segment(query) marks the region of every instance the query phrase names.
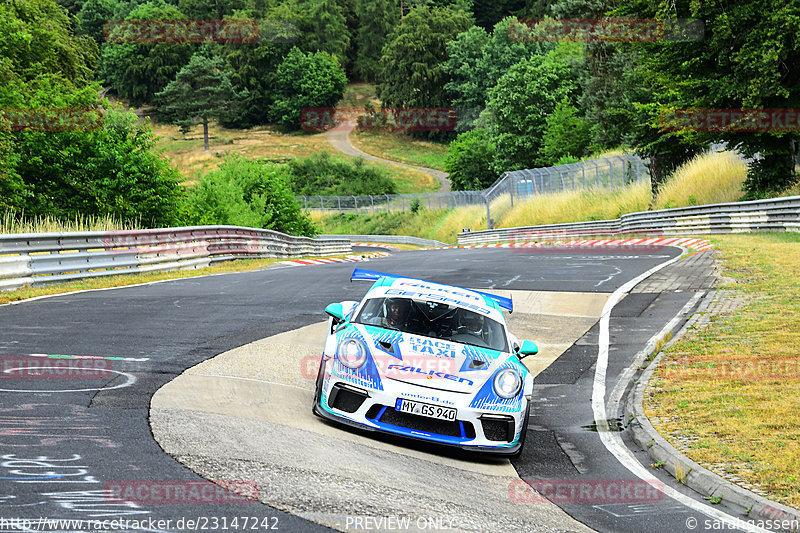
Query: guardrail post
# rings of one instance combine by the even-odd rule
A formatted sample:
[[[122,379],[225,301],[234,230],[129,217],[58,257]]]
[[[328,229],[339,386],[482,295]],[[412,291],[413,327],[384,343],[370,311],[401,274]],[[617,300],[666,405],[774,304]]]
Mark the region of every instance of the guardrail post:
[[[322,196],[320,194],[319,199],[320,197],[320,205],[322,213],[324,214],[324,201]]]
[[[390,211],[390,198],[388,194],[384,194],[387,200],[387,213],[391,212]]]
[[[354,198],[355,213],[356,215],[358,214],[358,210],[357,197],[354,195],[351,196]]]
[[[585,163],[581,163],[582,181],[582,189],[586,190],[586,180]]]
[[[340,196],[336,196],[338,204],[338,210],[340,214],[342,213],[341,202],[341,198]]]
[[[487,218],[487,229],[491,230],[493,228],[490,211],[490,202],[488,196],[485,197],[485,199]]]
[[[375,214],[375,210],[374,199],[372,195],[369,195],[370,201],[371,199],[372,211],[373,215]]]

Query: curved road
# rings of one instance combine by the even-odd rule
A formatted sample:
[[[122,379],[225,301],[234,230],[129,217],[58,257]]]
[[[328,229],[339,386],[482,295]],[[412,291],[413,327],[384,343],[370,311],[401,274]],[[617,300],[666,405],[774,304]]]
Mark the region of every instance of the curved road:
[[[440,184],[440,188],[438,192],[448,192],[452,189],[448,173],[438,170],[380,158],[364,152],[353,145],[349,138],[350,132],[355,128],[351,123],[346,125],[334,128],[327,132],[328,139],[331,145],[337,150],[348,155],[382,163],[391,165],[395,165],[419,170],[435,178]]]
[[[251,525],[288,531],[312,531],[326,529],[312,513],[327,513],[329,509],[305,507],[306,520],[259,503],[239,503],[235,495],[220,489],[209,504],[151,493],[119,499],[119,488],[195,482],[203,479],[180,463],[189,461],[195,470],[219,471],[220,457],[170,457],[153,440],[148,419],[152,394],[190,367],[239,346],[316,324],[323,318],[321,311],[329,302],[362,297],[369,285],[348,283],[353,264],[329,264],[184,279],[134,287],[77,293],[0,307],[0,353],[4,370],[0,382],[0,508],[8,531],[34,530],[21,519],[60,518],[82,520],[80,524],[62,525],[49,530],[77,531],[97,520],[128,519],[128,530],[165,531],[210,530],[209,519],[249,518]],[[671,498],[647,493],[645,498],[610,499],[610,490],[635,477],[604,447],[591,406],[599,328],[595,319],[586,321],[583,335],[551,364],[545,364],[535,382],[533,410],[525,452],[512,464],[518,476],[547,494],[553,485],[565,490],[588,481],[597,492],[575,496],[552,493],[550,498],[571,516],[599,531],[685,530],[688,518],[707,519],[701,512]],[[530,316],[543,315],[525,327],[542,333],[579,320],[570,293],[602,299],[636,276],[678,255],[677,249],[601,250],[456,249],[399,253],[371,263],[370,268],[482,289],[550,292],[554,298],[528,302]],[[607,387],[610,392],[642,346],[691,301],[696,284],[662,294],[649,283],[651,292],[632,292],[612,311]],[[68,355],[93,359],[72,359],[107,371],[103,376],[15,376],[20,370]],[[508,484],[508,501],[522,505],[549,505],[519,482]],[[232,436],[213,432],[220,425],[208,424],[205,437],[208,442],[224,442]],[[449,455],[445,451],[419,450],[405,455],[404,463],[421,454]],[[688,280],[679,260],[671,277]],[[653,476],[672,488],[677,484],[654,469]],[[453,461],[471,461],[494,468],[478,459],[451,454]],[[258,486],[262,501],[271,501],[270,487]],[[350,512],[363,518],[372,511],[355,507]],[[612,428],[621,426],[615,411],[609,411]],[[470,529],[456,521],[445,524],[452,530]],[[546,317],[554,308],[562,323]],[[302,441],[292,451],[303,456]],[[195,391],[199,405],[206,391]],[[530,530],[551,529],[531,523]],[[195,519],[194,529],[187,527],[186,519]],[[706,504],[690,495],[698,506]]]

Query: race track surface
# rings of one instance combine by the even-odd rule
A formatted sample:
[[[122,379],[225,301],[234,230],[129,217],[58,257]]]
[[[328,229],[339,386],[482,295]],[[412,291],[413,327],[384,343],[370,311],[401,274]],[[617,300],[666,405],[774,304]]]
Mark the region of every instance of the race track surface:
[[[278,268],[60,296],[0,307],[0,355],[4,356],[0,391],[0,498],[4,531],[33,530],[40,518],[82,520],[73,524],[54,525],[49,530],[88,531],[96,520],[128,520],[126,530],[161,531],[215,530],[230,529],[277,529],[285,531],[355,530],[357,517],[363,530],[401,530],[404,523],[363,522],[406,510],[432,521],[447,516],[438,526],[450,531],[499,530],[584,530],[582,523],[600,531],[686,530],[686,517],[705,515],[662,495],[643,502],[606,503],[595,498],[554,499],[559,507],[532,494],[520,477],[541,489],[543,479],[568,485],[576,480],[599,480],[604,488],[634,476],[600,443],[590,403],[597,347],[599,313],[611,292],[638,275],[681,254],[677,248],[598,250],[458,249],[404,252],[363,265],[367,268],[514,295],[519,311],[510,317],[512,330],[543,345],[542,355],[525,360],[537,375],[528,443],[521,458],[512,462],[477,458],[389,439],[374,439],[309,417],[310,396],[304,358],[315,353],[327,303],[361,299],[370,284],[349,282],[352,263]],[[693,290],[634,294],[625,297],[612,312],[607,380],[609,393],[641,347],[692,299]],[[221,488],[202,504],[151,493],[158,484],[189,487],[203,479],[196,471],[213,480],[243,480],[236,491],[256,480],[258,504]],[[106,372],[101,376],[20,379],[14,368],[64,355],[81,356]],[[120,489],[143,487],[152,490],[146,497],[116,499]],[[339,493],[330,492],[336,481],[346,480]],[[428,530],[435,524],[422,522],[416,530]]]

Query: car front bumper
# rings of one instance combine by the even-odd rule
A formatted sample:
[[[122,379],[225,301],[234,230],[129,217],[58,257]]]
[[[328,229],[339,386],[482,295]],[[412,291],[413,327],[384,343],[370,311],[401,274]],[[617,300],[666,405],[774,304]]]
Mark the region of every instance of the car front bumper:
[[[314,407],[314,413],[326,419],[361,429],[405,437],[487,454],[515,455],[523,445],[520,438],[527,412],[527,401],[522,402],[522,410],[518,412],[499,412],[468,407],[473,395],[439,390],[426,386],[410,384],[406,381],[384,380],[384,390],[376,390],[357,386],[325,372],[320,396]],[[394,408],[398,398],[457,408],[456,421],[447,421],[400,412]]]

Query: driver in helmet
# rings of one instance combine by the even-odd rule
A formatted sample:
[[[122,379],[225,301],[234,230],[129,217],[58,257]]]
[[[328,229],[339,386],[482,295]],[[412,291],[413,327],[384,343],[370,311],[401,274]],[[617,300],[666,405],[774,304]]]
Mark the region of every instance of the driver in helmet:
[[[404,299],[388,299],[386,305],[386,324],[396,328],[401,328],[405,323],[408,317],[410,309],[409,301]]]
[[[461,325],[466,331],[466,332],[475,336],[483,338],[484,336],[484,318],[479,314],[469,311],[464,311],[461,316]]]

